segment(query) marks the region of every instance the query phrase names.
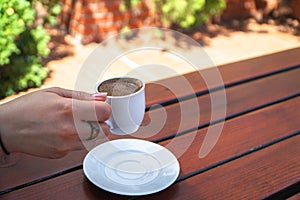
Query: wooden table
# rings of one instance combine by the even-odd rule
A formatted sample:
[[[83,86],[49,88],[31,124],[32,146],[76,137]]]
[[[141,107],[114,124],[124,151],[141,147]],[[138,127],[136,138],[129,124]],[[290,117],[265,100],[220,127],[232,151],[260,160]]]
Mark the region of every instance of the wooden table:
[[[147,85],[146,89],[147,109],[144,125],[161,122],[160,113],[164,113],[166,120],[163,128],[156,134],[145,139],[161,144],[168,148],[174,153],[190,143],[178,160],[181,168],[179,177],[174,184],[165,190],[151,195],[133,198],[142,199],[261,199],[283,198],[299,199],[300,183],[300,48],[225,65],[218,68],[224,84],[224,88],[217,83],[207,87],[203,77],[217,69],[207,69],[200,72],[194,72],[181,77],[175,77]],[[82,161],[87,152],[81,151],[71,153],[62,159],[52,160],[37,158],[20,154],[18,163],[12,167],[0,169],[0,199],[132,199],[133,197],[116,195],[105,191],[95,186],[85,177],[82,167]],[[199,152],[209,129],[224,123],[217,141],[212,150],[204,158],[199,158]],[[212,101],[212,96],[218,97],[222,92],[226,94],[226,111],[225,116],[220,115],[220,119],[215,118],[211,120],[213,113],[222,113],[222,108]],[[182,77],[189,82],[195,93],[185,90],[180,90]],[[181,123],[182,105],[189,114],[185,123]],[[161,86],[166,85],[179,89],[175,93],[169,88]],[[200,110],[196,109],[191,103],[197,100]],[[151,110],[150,106],[158,104],[163,105]],[[197,125],[191,122],[199,118]]]

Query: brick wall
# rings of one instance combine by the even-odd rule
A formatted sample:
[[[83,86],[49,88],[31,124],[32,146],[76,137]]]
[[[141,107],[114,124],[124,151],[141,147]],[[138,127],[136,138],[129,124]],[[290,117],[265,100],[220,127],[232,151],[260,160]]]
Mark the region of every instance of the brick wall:
[[[226,3],[227,7],[224,11],[222,15],[222,19],[227,20],[237,18],[246,18],[252,16],[255,11],[256,11],[256,7],[255,0],[226,0]]]
[[[147,0],[141,0],[138,6],[128,10],[129,11],[121,11],[120,7],[123,0],[63,0],[63,7],[61,17],[61,23],[65,28],[69,34],[73,36],[82,43],[84,44],[92,42],[99,42],[109,37],[118,33],[122,28],[127,26],[131,28],[138,28],[138,27],[154,25],[157,21],[157,17],[154,12],[152,8],[151,1]]]
[[[254,17],[258,19],[263,17],[263,16],[268,14],[278,6],[279,0],[226,0],[226,3],[227,7],[224,11],[221,17],[225,20],[235,19],[239,19],[251,17]]]
[[[292,0],[291,2],[291,6],[294,17],[298,19],[299,21],[300,19],[300,1],[298,0]]]
[[[153,26],[159,24],[159,16],[156,15],[153,6],[153,0],[141,0],[138,6],[126,11],[121,11],[120,6],[123,0],[63,0],[63,8],[61,16],[61,23],[70,35],[74,36],[79,41],[84,44],[92,42],[100,42],[109,37],[118,33],[123,27],[127,26],[131,28],[136,28],[144,26]],[[227,7],[221,16],[225,20],[230,20],[235,18],[239,19],[244,18],[256,16],[258,10],[262,10],[264,12],[274,9],[277,5],[279,0],[226,0]]]

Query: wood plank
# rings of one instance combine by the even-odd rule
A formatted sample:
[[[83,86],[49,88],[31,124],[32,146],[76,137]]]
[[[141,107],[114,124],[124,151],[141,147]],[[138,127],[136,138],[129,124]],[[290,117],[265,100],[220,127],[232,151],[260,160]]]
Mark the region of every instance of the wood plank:
[[[181,172],[181,176],[189,174],[199,169],[202,169],[226,159],[236,156],[243,152],[250,150],[260,145],[286,136],[300,130],[300,97],[292,99],[245,115],[226,121],[222,131],[222,133],[216,144],[210,153],[205,158],[199,158],[199,152],[208,130],[208,128],[203,129],[166,141],[160,143],[174,153],[179,160],[182,168]],[[187,150],[181,151],[183,147],[187,147]],[[213,126],[219,126],[217,124]]]
[[[17,163],[13,166],[5,168],[0,168],[0,175],[1,179],[0,188],[0,192],[7,189],[18,186],[22,184],[28,183],[28,182],[37,180],[43,177],[49,176],[63,171],[72,167],[77,166],[82,162],[87,152],[86,150],[80,151],[72,152],[63,158],[59,159],[47,159],[35,157],[27,155],[21,154],[17,156]]]
[[[6,194],[1,196],[1,200],[7,200],[12,199],[16,200],[20,199],[24,200],[49,199],[93,199],[97,200],[98,199],[109,200],[113,199],[115,200],[128,199],[128,197],[116,195],[103,190],[99,190],[96,186],[92,185],[85,177],[82,170],[78,170],[76,171],[41,183],[24,188],[11,193]]]
[[[164,107],[166,109],[159,109],[151,111],[147,113],[144,122],[147,126],[137,131],[133,136],[139,138],[145,138],[148,140],[155,140],[182,132],[188,129],[200,127],[213,121],[216,121],[223,117],[229,117],[260,106],[294,94],[300,93],[300,68],[275,75],[233,87],[227,88],[225,92],[226,98],[226,108],[221,106],[225,102],[219,101],[224,95],[223,91],[219,91],[186,101],[180,102],[180,105],[176,104]],[[213,109],[211,102],[214,98],[214,105]],[[156,127],[163,126],[161,130]],[[160,131],[155,132],[156,129]]]
[[[237,113],[275,100],[284,96],[287,96],[299,91],[300,69],[296,69],[287,72],[251,82],[226,89],[227,103],[227,116],[233,115]],[[86,152],[82,151],[83,152],[75,152],[65,158],[57,160],[52,160],[36,158],[22,155],[20,160],[15,166],[5,169],[0,169],[0,175],[4,181],[0,186],[0,190],[4,190],[13,187],[51,175],[76,166],[80,165]],[[180,108],[176,105],[167,106],[166,110],[162,109],[151,111],[151,124],[157,125],[161,124],[161,117],[163,112],[167,112],[167,119],[163,128],[157,133],[150,130],[154,127],[149,127],[150,129],[139,130],[134,136],[140,138],[145,138],[149,140],[154,140],[177,133],[179,129],[179,125],[181,125],[181,130],[183,130],[205,124],[210,122],[211,116],[211,108],[210,95],[204,95],[199,97],[198,98],[200,111],[200,121],[185,120],[184,123],[180,123]],[[195,119],[199,118],[199,114],[194,107],[194,100],[189,100],[181,103],[184,110],[189,110],[188,114],[190,118]],[[146,123],[149,123],[150,118],[146,118]],[[111,136],[111,139],[115,139],[120,137]],[[219,92],[215,92],[214,95],[220,95]],[[255,95],[255,101],[252,100]]]
[[[155,104],[159,104],[163,102],[178,98],[194,93],[200,93],[212,88],[221,86],[219,84],[229,85],[258,77],[264,76],[268,74],[292,68],[300,64],[300,48],[297,48],[259,57],[249,59],[233,63],[223,65],[216,68],[211,68],[186,74],[183,76],[174,77],[148,84],[146,88],[146,98],[148,107]],[[219,72],[223,80],[223,83],[219,81],[211,82],[210,86],[207,86],[203,78],[204,77],[210,81],[213,77],[217,78]]]
[[[274,193],[270,194],[267,196],[262,199],[264,200],[283,199],[296,199],[297,197],[298,196],[298,200],[300,196],[297,195],[298,194],[300,195],[300,178],[296,183],[292,183],[286,187],[281,189],[282,190],[277,191]]]
[[[293,197],[288,198],[288,200],[299,200],[300,198],[300,191],[299,193],[292,196]]]
[[[172,195],[172,199],[176,200],[191,199],[260,199],[300,180],[300,150],[299,146],[300,140],[300,135],[294,137],[243,157],[226,164],[200,174],[179,183],[175,187],[171,187],[164,191],[147,197],[143,197],[143,199],[165,199]]]
[[[181,170],[180,176],[183,176],[217,163],[224,160],[235,156],[261,145],[285,136],[299,130],[300,117],[298,114],[300,110],[300,97],[298,97],[242,116],[226,122],[223,132],[214,149],[205,158],[199,159],[198,153],[205,135],[205,129],[199,130],[189,147],[179,159]],[[6,199],[19,198],[24,198],[28,195],[33,195],[37,191],[41,191],[33,197],[40,199],[47,197],[52,197],[57,194],[62,195],[71,195],[71,191],[82,191],[86,187],[85,184],[89,185],[90,189],[75,195],[83,199],[94,199],[95,193],[105,197],[104,191],[93,186],[90,182],[82,184],[83,174],[78,172],[77,176],[72,173],[35,185],[4,195]],[[198,181],[201,182],[203,189],[208,188],[214,189],[214,185],[205,185],[206,181],[211,179],[211,176],[224,178],[228,181],[223,175],[218,176],[214,173],[209,173],[216,170],[212,169],[202,174],[210,174],[202,180],[197,180],[190,185],[189,180],[194,180],[194,177],[187,179],[187,180],[174,185],[168,189],[150,197],[154,199],[169,198],[175,198],[183,199],[189,193],[194,194],[188,187],[198,190],[194,185],[198,185]],[[172,151],[177,156],[181,147],[190,142],[189,134],[174,139],[160,143]],[[289,146],[283,146],[286,153],[287,159],[294,163],[292,166],[298,163],[299,167],[299,159],[294,158],[295,154],[299,157],[299,152],[289,148]],[[59,193],[54,192],[58,189],[54,185],[60,186],[65,180],[72,180],[63,188],[59,187]],[[265,155],[264,160],[273,159],[270,155]],[[256,160],[246,164],[249,165],[257,163]],[[223,166],[232,165],[229,162]],[[195,196],[189,196],[188,198],[195,198]],[[280,124],[280,126],[274,126],[274,124]],[[277,164],[282,162],[278,160]],[[234,168],[233,172],[238,169]],[[230,174],[229,178],[234,175]],[[292,150],[292,155],[289,154]],[[278,155],[275,152],[273,155]],[[217,181],[224,181],[222,179]],[[199,177],[201,174],[195,177]]]

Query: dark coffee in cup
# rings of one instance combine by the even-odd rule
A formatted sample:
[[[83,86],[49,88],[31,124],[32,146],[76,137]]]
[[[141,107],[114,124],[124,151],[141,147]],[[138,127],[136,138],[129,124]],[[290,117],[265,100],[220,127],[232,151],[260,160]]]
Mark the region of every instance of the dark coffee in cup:
[[[123,78],[115,78],[107,80],[101,83],[97,88],[99,92],[106,92],[108,96],[123,96],[127,95],[132,94],[138,91],[143,87],[143,83],[139,80],[134,78],[129,78],[125,77]]]

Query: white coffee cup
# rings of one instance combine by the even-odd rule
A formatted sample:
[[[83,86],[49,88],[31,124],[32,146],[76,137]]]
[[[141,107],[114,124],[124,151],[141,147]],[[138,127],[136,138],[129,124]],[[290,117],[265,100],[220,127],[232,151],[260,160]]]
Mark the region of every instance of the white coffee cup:
[[[139,127],[143,120],[145,111],[145,84],[140,80],[135,78],[127,77],[115,77],[117,78],[108,79],[101,82],[97,84],[96,91],[97,93],[102,92],[108,92],[106,102],[111,105],[112,113],[111,117],[105,122],[110,126],[110,131],[115,134],[120,135],[124,135],[131,134],[137,131]],[[136,87],[139,88],[135,91],[127,88],[129,87],[132,88]],[[109,88],[101,87],[106,84],[107,85],[113,86]],[[122,95],[122,90],[126,92]]]

